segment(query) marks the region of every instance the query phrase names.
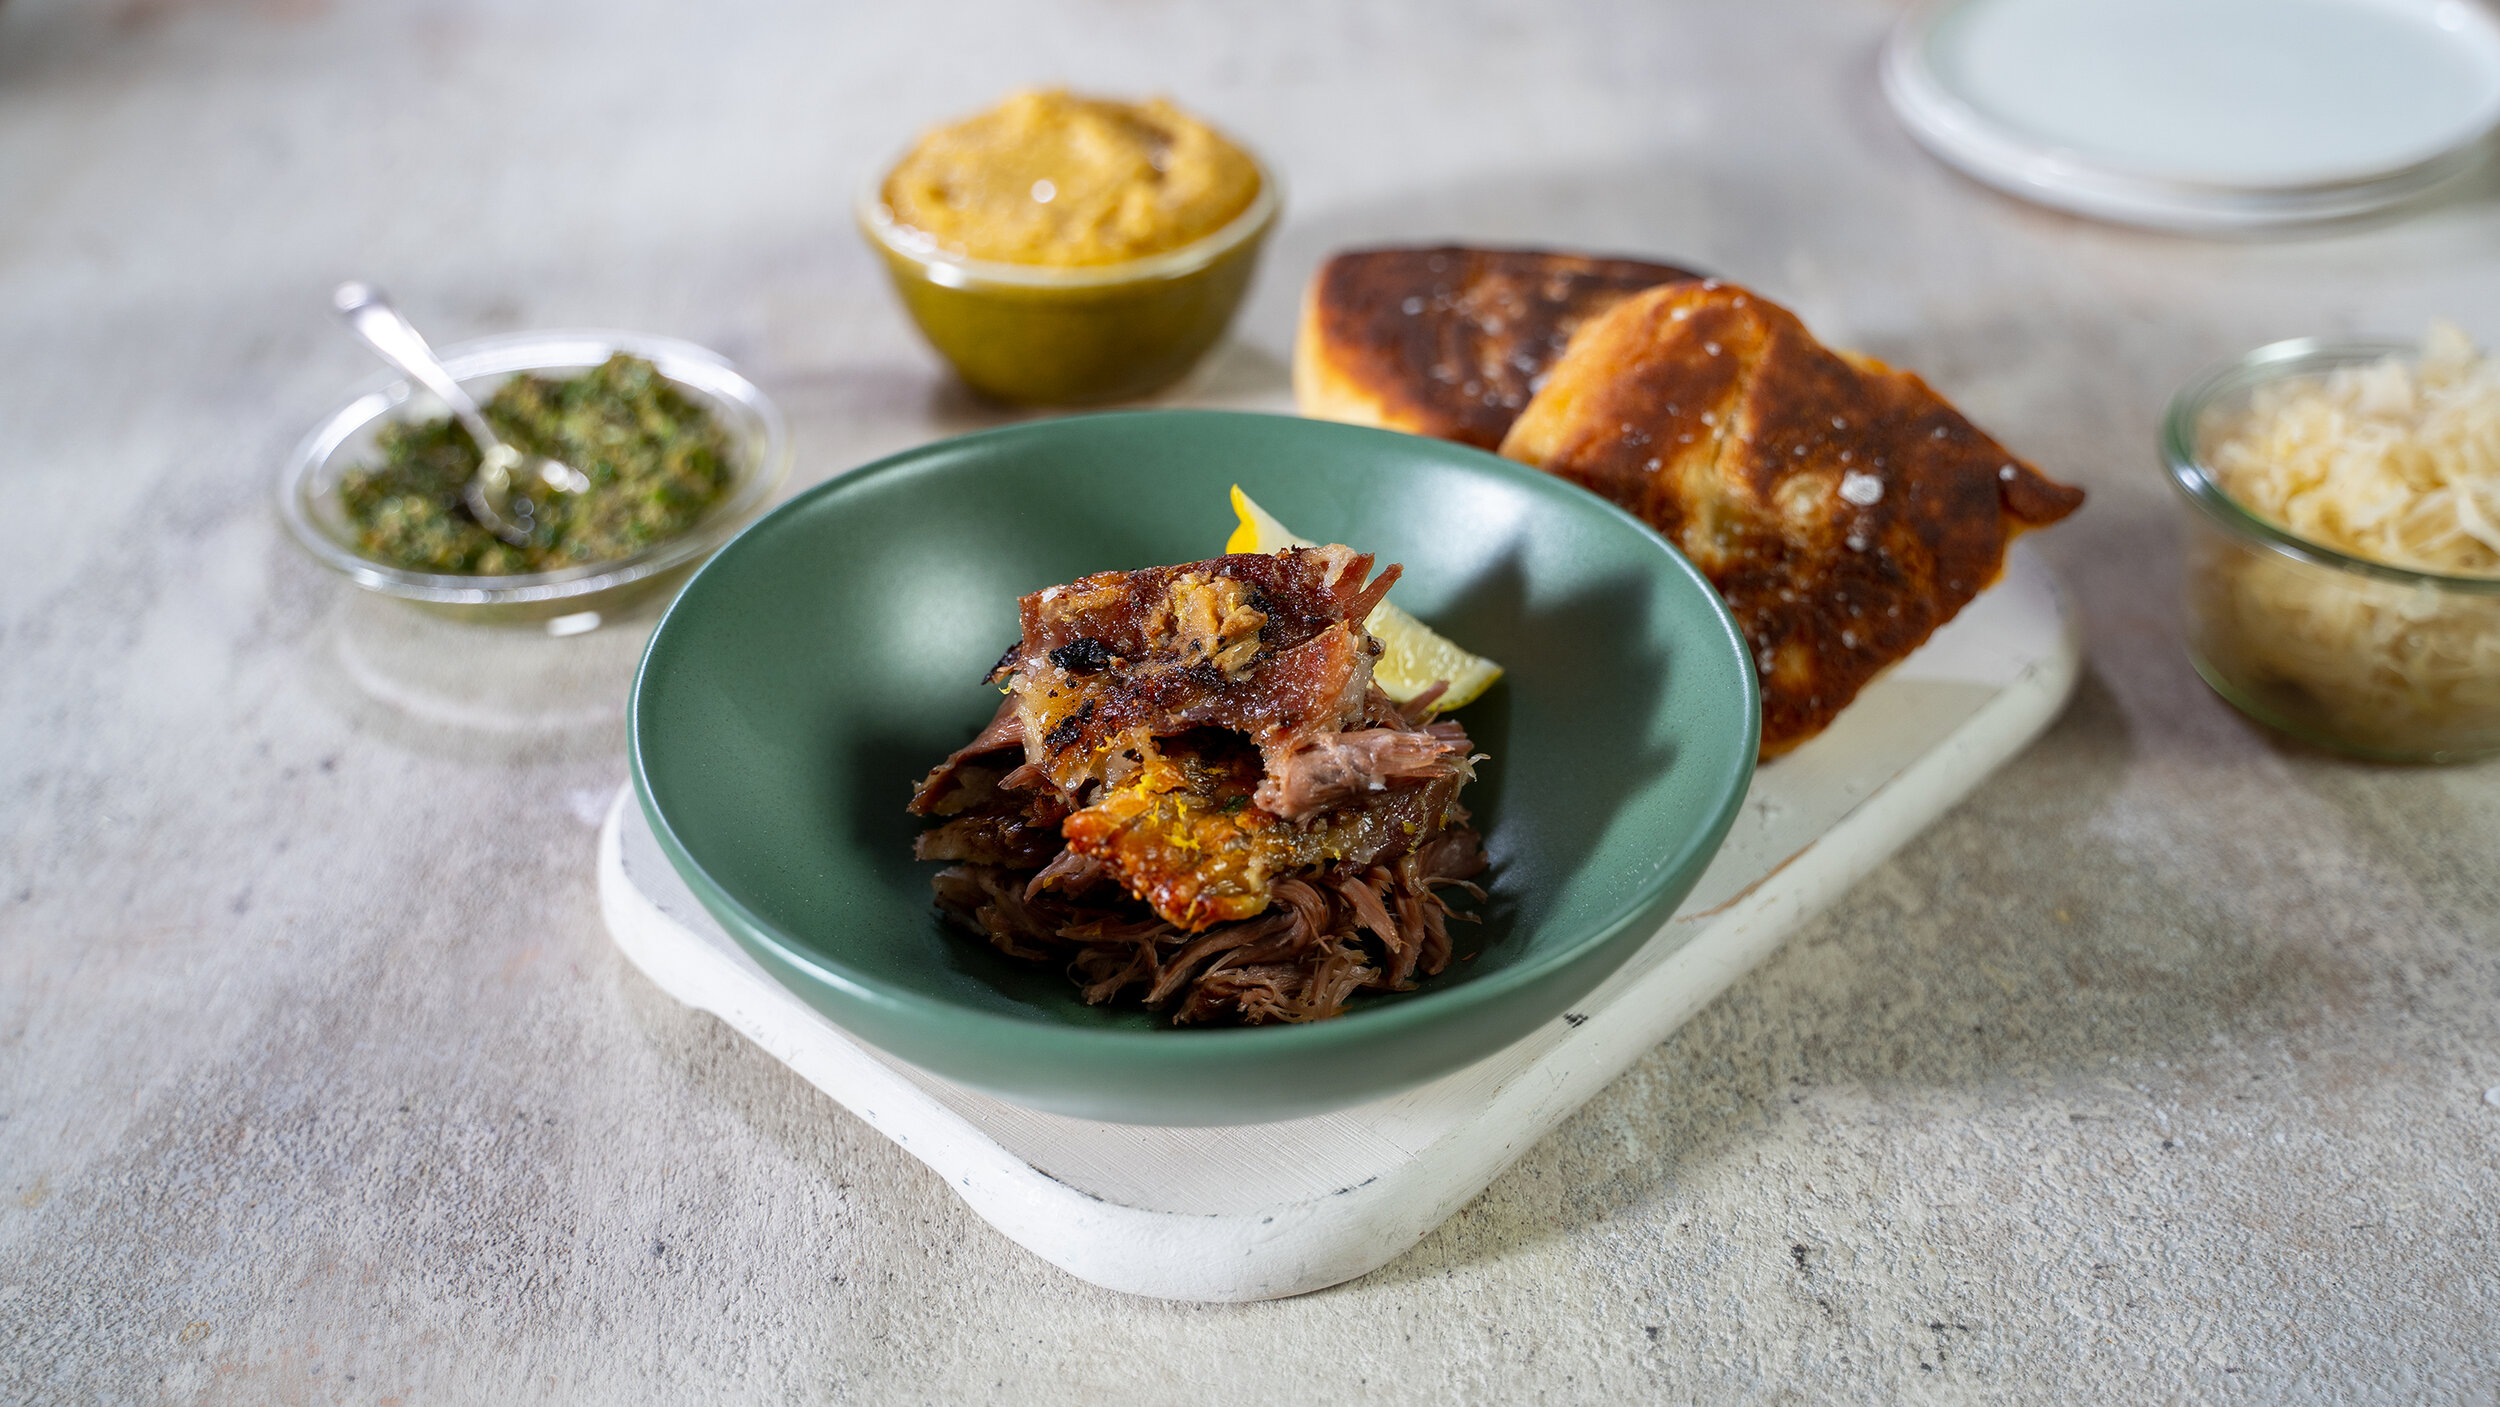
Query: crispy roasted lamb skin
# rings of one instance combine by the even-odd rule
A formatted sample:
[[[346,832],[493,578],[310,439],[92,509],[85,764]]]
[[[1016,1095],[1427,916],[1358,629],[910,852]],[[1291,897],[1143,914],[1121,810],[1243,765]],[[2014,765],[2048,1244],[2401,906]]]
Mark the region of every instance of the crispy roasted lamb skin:
[[[934,881],[941,912],[1016,958],[1064,962],[1090,1002],[1134,990],[1179,1021],[1321,1020],[1361,989],[1403,990],[1450,959],[1442,887],[1468,884],[1485,860],[1459,796],[1477,761],[1461,726],[1406,713],[1369,680],[1378,645],[1361,624],[1397,571],[1370,576],[1371,558],[1334,546],[1094,576],[1023,599],[1023,634],[990,677],[1009,677],[1009,696],[987,727],[922,780],[909,809],[940,821],[916,840],[918,858],[952,862]]]
[[[1104,779],[1137,736],[1159,736],[1202,726],[1235,728],[1268,750],[1312,732],[1350,729],[1360,722],[1378,645],[1361,624],[1399,574],[1394,565],[1373,577],[1371,556],[1333,545],[1267,554],[1239,554],[1178,566],[1096,574],[1021,599],[1022,636],[992,677],[1011,677],[1029,763],[1065,791]]]
[[[1292,365],[1297,402],[1305,415],[1395,429],[1495,448],[1580,325],[1640,289],[1700,277],[1684,269],[1648,261],[1536,250],[1441,247],[1359,249],[1335,255],[1320,268],[1307,291]]]
[[[1659,287],[1629,298],[1583,328],[1502,442],[1500,452],[1586,486],[1642,517],[1694,561],[1725,599],[1754,652],[1763,696],[1762,756],[1777,756],[1821,731],[1875,675],[1913,650],[1999,574],[2009,539],[2074,512],[2084,494],[2047,478],[1980,431],[1915,375],[1821,345],[1791,313],[1736,285],[1707,281]]]

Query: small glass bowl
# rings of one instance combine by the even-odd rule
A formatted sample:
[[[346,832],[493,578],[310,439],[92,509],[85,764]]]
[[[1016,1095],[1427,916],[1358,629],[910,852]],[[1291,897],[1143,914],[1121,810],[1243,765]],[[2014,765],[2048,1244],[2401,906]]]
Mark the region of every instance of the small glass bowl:
[[[882,174],[860,197],[855,213],[859,228],[885,263],[895,288],[920,330],[972,388],[1003,402],[1037,406],[1088,404],[1135,398],[1166,387],[1186,374],[1224,334],[1246,293],[1263,244],[1282,206],[1273,174],[1258,164],[1259,186],[1251,204],[1223,228],[1187,245],[1145,258],[1105,265],[1060,267],[969,259],[945,252],[896,221],[883,196]]]
[[[2252,718],[2300,739],[2366,758],[2404,762],[2461,761],[2500,753],[2500,672],[2488,663],[2500,650],[2500,579],[2415,571],[2355,556],[2306,539],[2253,513],[2226,494],[2206,464],[2206,450],[2245,412],[2258,387],[2394,358],[2415,358],[2419,349],[2398,344],[2301,339],[2267,345],[2198,378],[2173,399],[2160,435],[2168,471],[2187,508],[2184,588],[2188,651],[2197,670],[2215,691]]]
[[[492,623],[543,622],[553,634],[579,634],[643,597],[674,587],[768,503],[789,471],[790,454],[784,418],[770,400],[717,353],[666,337],[602,330],[511,333],[445,348],[440,360],[482,402],[501,381],[516,373],[588,371],[619,351],[649,360],[665,378],[708,408],[734,442],[733,480],[723,497],[690,531],[621,558],[537,573],[492,576],[426,573],[371,559],[360,552],[336,488],[344,470],[375,458],[374,432],[390,418],[447,416],[448,408],[403,380],[378,383],[324,418],[293,452],[279,479],[279,509],[288,528],[309,554],[360,586],[453,618]]]

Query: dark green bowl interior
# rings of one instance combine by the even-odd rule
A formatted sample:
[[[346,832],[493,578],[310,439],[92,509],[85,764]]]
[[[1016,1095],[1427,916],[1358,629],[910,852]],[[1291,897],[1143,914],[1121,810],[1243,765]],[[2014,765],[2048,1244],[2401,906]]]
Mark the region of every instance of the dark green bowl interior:
[[[1036,1105],[1113,1119],[1215,1123],[1281,1117],[1376,1096],[1468,1063],[1554,1016],[1647,937],[1699,874],[1738,806],[1752,770],[1758,708],[1743,644],[1706,582],[1647,528],[1585,491],[1495,457],[1444,442],[1285,417],[1168,411],[1056,419],[919,448],[820,485],[761,520],[697,574],[654,636],[636,685],[632,722],[635,779],[655,829],[698,895],[773,974],[856,1034],[948,1077]],[[1453,929],[1461,961],[1414,993],[1363,999],[1349,1016],[1308,1027],[1175,1031],[1141,1009],[1086,1007],[1062,974],[1017,963],[938,921],[904,804],[916,779],[988,719],[999,698],[980,678],[1017,634],[1016,597],[1091,572],[1214,556],[1233,525],[1225,491],[1234,481],[1300,533],[1350,544],[1406,567],[1393,599],[1455,639],[1503,662],[1508,675],[1461,716],[1488,761],[1467,794],[1494,861],[1484,923]]]

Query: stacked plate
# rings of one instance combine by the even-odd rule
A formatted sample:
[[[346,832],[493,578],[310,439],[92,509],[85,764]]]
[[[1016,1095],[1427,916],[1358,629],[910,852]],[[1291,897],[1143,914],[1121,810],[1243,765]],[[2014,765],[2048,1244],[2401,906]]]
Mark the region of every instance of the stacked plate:
[[[2478,164],[2500,115],[2500,24],[2475,0],[1933,0],[1904,16],[1887,47],[1882,77],[1888,99],[1916,137],[1937,156],[1986,183],[2043,204],[2118,222],[2194,232],[2225,232],[2349,217],[2408,200]]]

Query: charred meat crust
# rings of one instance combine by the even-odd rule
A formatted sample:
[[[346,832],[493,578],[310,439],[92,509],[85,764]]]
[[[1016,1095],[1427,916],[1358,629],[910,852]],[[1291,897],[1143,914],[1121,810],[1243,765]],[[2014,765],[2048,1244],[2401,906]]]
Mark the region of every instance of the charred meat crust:
[[[1134,994],[1179,1022],[1313,1020],[1335,1015],[1360,990],[1402,990],[1443,968],[1450,955],[1442,887],[1467,884],[1485,863],[1459,796],[1477,761],[1459,724],[1412,717],[1370,682],[1378,644],[1361,625],[1398,571],[1371,572],[1371,558],[1336,546],[1092,576],[1024,599],[1025,635],[1000,667],[1013,676],[1008,699],[981,734],[930,772],[911,801],[913,812],[945,819],[916,840],[918,858],[952,863],[934,882],[941,912],[1014,957],[1063,963],[1090,1002]]]
[[[1065,644],[1049,650],[1047,657],[1052,664],[1070,673],[1083,675],[1098,673],[1112,666],[1117,659],[1106,642],[1091,636],[1079,636]],[[1017,652],[1012,650],[1005,660],[1013,660]]]
[[[1360,624],[1399,574],[1394,565],[1373,576],[1371,556],[1333,546],[1262,554],[1237,554],[1180,566],[1102,573],[1025,597],[1020,604],[1024,632],[1011,687],[1026,730],[1028,760],[1065,791],[1101,780],[1135,735],[1155,736],[1207,725],[1233,728],[1268,746],[1313,728],[1352,727],[1368,686],[1376,646]]]

